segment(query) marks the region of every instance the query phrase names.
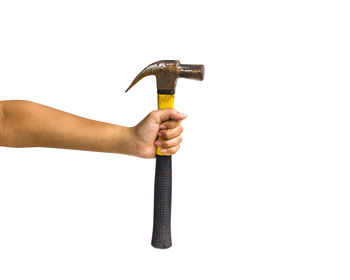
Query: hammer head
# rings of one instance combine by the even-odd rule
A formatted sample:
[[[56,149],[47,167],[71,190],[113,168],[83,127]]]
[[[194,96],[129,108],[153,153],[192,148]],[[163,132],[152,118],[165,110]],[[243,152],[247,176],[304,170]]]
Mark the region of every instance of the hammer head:
[[[140,80],[145,76],[154,75],[156,76],[157,86],[157,90],[168,90],[175,91],[176,83],[178,77],[199,80],[203,80],[204,76],[204,65],[186,64],[182,64],[177,60],[161,60],[151,64],[148,66],[138,74],[126,91],[126,92],[136,84]]]

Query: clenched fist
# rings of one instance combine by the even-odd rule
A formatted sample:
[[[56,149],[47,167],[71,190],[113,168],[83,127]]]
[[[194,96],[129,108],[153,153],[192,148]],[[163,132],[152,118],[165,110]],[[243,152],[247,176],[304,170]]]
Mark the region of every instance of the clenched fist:
[[[155,157],[156,150],[156,146],[160,146],[162,154],[169,155],[173,155],[178,151],[182,138],[181,133],[183,132],[183,128],[181,124],[182,120],[186,118],[186,115],[178,112],[174,109],[165,109],[153,111],[144,118],[139,124],[132,128],[132,133],[136,148],[135,155],[144,158],[151,158]],[[158,135],[163,140],[157,140]]]

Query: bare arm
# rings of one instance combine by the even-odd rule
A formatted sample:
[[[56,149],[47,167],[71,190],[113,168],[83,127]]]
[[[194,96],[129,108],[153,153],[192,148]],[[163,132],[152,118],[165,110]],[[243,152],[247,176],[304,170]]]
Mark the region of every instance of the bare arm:
[[[147,117],[138,125],[134,127],[125,127],[84,118],[49,107],[28,101],[16,100],[0,102],[0,146],[15,147],[47,147],[105,152],[118,153],[146,157],[152,157],[154,154],[156,136],[159,132],[160,126],[164,121],[169,124],[164,133],[167,133],[177,127],[178,134],[171,133],[174,137],[168,139],[171,144],[170,148],[177,146],[181,140],[179,134],[182,132],[181,121],[185,117],[175,111],[170,111],[166,114],[153,112],[154,116],[147,121]],[[176,120],[176,125],[170,125],[175,121],[165,121],[168,119]],[[146,132],[142,135],[138,135],[140,130]],[[169,152],[170,155],[178,150],[174,150]],[[173,141],[178,136],[180,141]],[[166,142],[162,144],[166,147]]]
[[[58,110],[50,107],[27,101],[15,100],[1,102],[2,106],[2,131],[0,139],[0,145],[11,147],[48,147],[106,152],[110,152],[132,154],[131,147],[128,140],[130,136],[130,128],[115,125],[87,119]]]

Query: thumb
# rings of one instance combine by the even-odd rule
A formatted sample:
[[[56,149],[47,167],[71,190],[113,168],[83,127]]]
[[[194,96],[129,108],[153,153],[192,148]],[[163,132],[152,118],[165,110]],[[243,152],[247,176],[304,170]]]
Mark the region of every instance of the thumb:
[[[186,114],[180,113],[174,109],[172,108],[166,108],[168,109],[164,109],[155,111],[152,112],[154,120],[159,124],[160,124],[165,121],[170,120],[182,120],[186,118],[187,116]]]

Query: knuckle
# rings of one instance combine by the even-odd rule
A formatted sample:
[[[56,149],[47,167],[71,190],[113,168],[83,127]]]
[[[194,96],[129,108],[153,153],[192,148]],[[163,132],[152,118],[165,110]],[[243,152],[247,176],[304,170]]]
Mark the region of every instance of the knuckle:
[[[173,148],[177,143],[172,139],[167,141],[169,142],[167,144],[169,148]]]
[[[168,141],[163,141],[162,146],[163,147],[168,148],[169,146],[169,145]]]
[[[177,127],[174,131],[174,135],[179,136],[181,134],[181,130],[178,128]]]
[[[167,131],[162,132],[163,136],[165,139],[169,139],[171,135],[170,134],[169,130],[165,130]]]

